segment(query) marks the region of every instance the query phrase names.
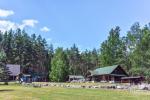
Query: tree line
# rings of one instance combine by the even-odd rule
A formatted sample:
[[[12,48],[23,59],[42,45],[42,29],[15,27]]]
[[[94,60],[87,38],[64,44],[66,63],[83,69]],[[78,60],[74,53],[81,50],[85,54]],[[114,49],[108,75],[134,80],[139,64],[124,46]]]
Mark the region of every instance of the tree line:
[[[150,41],[150,25],[148,24],[143,27],[142,28],[138,22],[132,25],[130,29],[126,32],[124,36],[120,37],[120,30],[121,30],[119,26],[116,27],[111,29],[108,36],[106,40],[102,42],[99,49],[80,51],[76,45],[74,44],[70,48],[64,49],[63,47],[59,47],[54,50],[53,45],[51,44],[49,45],[44,38],[43,38],[39,35],[34,34],[30,35],[24,30],[17,29],[16,31],[10,30],[9,30],[5,32],[0,32],[0,59],[1,61],[5,61],[7,63],[16,64],[20,64],[22,69],[24,73],[30,73],[28,72],[34,73],[34,70],[30,70],[32,67],[32,69],[36,69],[37,72],[46,74],[50,81],[58,81],[56,82],[66,81],[68,75],[82,75],[86,76],[88,70],[92,70],[98,67],[108,66],[113,65],[120,64],[124,66],[124,70],[125,68],[129,74],[133,76],[145,76],[146,80],[150,82]]]
[[[95,68],[96,65],[97,67],[98,61],[98,53],[96,49],[92,49],[94,50],[92,51],[85,50],[87,51],[81,53],[76,45],[74,44],[71,48],[65,49],[59,47],[54,50],[53,45],[51,44],[49,45],[44,38],[43,38],[39,35],[34,34],[30,35],[24,30],[16,29],[18,30],[9,30],[5,32],[0,32],[0,62],[11,64],[19,64],[21,67],[21,72],[24,73],[31,74],[35,73],[42,74],[46,75],[49,80],[54,81],[64,81],[68,75],[68,74],[79,75],[85,75],[87,71],[87,70]],[[2,69],[2,65],[1,67],[0,69]]]

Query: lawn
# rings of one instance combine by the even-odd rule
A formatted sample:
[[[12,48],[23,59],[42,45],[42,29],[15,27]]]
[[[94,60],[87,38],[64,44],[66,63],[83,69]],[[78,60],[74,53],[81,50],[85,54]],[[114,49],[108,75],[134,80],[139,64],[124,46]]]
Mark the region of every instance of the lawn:
[[[65,88],[51,87],[39,88],[27,87],[15,85],[7,85],[9,86],[0,85],[0,100],[150,100],[150,92],[146,92],[132,91],[133,92],[122,90],[124,91],[118,90],[110,90],[92,89],[75,89]]]

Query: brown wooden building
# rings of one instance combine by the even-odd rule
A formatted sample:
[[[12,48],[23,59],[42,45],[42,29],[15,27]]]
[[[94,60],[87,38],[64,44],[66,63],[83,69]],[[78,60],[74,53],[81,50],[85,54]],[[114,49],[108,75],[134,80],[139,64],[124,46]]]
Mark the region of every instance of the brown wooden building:
[[[144,77],[140,76],[132,77],[134,76],[130,77],[122,77],[121,80],[122,83],[127,83],[136,84],[140,84],[144,81]]]
[[[121,82],[121,78],[124,77],[128,77],[129,76],[126,72],[121,66],[122,65],[115,65],[111,66],[98,68],[92,71],[89,71],[90,73],[88,76],[89,79],[92,80],[100,82],[111,82],[109,81],[116,82]]]

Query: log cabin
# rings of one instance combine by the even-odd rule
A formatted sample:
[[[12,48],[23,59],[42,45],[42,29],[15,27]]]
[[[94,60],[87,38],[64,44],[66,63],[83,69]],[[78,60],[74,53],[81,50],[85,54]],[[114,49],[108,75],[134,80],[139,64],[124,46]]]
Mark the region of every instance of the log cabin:
[[[129,76],[126,72],[122,67],[121,65],[112,65],[114,66],[110,66],[98,68],[92,71],[89,71],[89,75],[87,76],[91,81],[94,80],[92,81],[103,82],[116,82],[114,83],[119,82],[121,82],[121,78],[124,77],[128,77]]]

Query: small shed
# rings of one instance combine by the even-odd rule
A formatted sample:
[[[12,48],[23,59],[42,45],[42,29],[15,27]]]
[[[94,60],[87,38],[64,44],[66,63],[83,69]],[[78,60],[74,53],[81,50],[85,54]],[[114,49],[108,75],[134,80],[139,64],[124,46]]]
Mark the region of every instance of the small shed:
[[[69,77],[68,81],[70,82],[74,80],[78,81],[81,80],[85,80],[84,76],[80,75],[69,75]]]

